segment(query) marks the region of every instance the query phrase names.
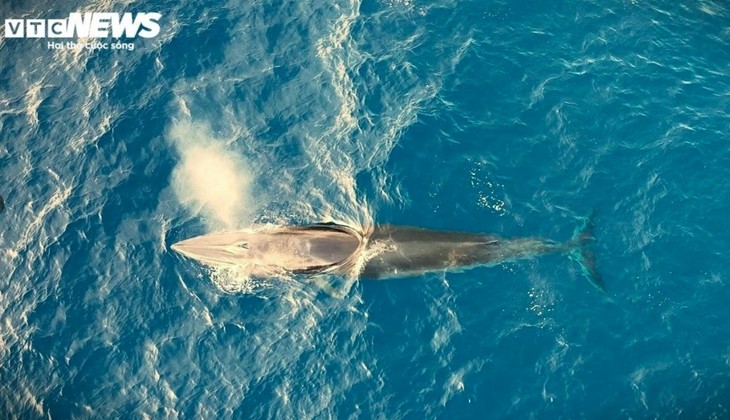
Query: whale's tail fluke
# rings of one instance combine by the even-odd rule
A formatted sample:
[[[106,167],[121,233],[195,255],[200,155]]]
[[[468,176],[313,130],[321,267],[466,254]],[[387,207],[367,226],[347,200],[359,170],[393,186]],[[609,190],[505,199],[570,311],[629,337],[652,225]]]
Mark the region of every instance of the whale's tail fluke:
[[[592,249],[592,245],[595,240],[594,231],[594,217],[595,211],[593,211],[585,220],[583,225],[577,229],[572,239],[569,241],[570,249],[569,256],[580,264],[583,274],[590,280],[592,284],[601,290],[605,292],[605,287],[602,281],[600,274],[597,269],[595,254]]]

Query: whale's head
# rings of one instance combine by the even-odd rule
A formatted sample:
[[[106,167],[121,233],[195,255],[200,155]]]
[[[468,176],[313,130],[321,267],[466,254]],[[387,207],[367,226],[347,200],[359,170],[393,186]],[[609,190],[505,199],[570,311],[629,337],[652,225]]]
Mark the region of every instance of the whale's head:
[[[309,272],[338,265],[346,261],[359,249],[361,241],[360,237],[345,229],[301,227],[267,227],[255,230],[247,230],[227,231],[195,237],[172,245],[172,250],[188,258],[213,266],[230,265],[248,268],[252,273],[284,271],[293,272]]]
[[[245,263],[253,257],[249,245],[252,236],[251,232],[235,231],[228,231],[205,235],[192,238],[176,243],[171,246],[172,250],[184,256],[200,262],[212,265],[233,264],[239,265]]]

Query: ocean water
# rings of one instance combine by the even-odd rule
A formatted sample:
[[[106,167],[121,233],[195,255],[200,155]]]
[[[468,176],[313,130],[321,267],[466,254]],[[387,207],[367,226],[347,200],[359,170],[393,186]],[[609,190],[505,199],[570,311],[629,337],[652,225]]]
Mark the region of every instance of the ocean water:
[[[46,39],[9,39],[0,31],[0,193],[7,204],[0,221],[0,418],[727,418],[730,414],[729,234],[730,190],[730,6],[725,1],[424,1],[416,0],[131,2],[125,1],[3,1],[0,18],[64,18],[71,12],[160,12],[160,35],[133,39],[134,51],[49,49]],[[377,282],[355,282],[346,297],[335,299],[304,278],[257,279],[201,267],[170,252],[170,244],[195,235],[259,223],[298,224],[335,220],[357,227],[379,223],[566,240],[592,210],[596,215],[595,253],[607,291],[602,292],[586,281],[576,263],[559,254],[467,271]]]

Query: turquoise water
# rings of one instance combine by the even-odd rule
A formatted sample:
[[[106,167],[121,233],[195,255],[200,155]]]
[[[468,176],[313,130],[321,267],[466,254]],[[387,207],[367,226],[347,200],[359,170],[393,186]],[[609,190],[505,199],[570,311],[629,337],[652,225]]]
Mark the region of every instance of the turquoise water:
[[[721,1],[428,2],[397,0],[316,2],[80,3],[8,2],[0,6],[0,18],[60,18],[76,11],[161,12],[159,36],[134,39],[134,51],[49,50],[44,39],[0,39],[0,193],[5,199],[0,242],[0,413],[11,418],[199,417],[204,418],[421,417],[522,418],[726,418],[730,404],[730,311],[727,304],[730,154],[725,141],[730,107],[730,9]],[[259,223],[298,224],[335,220],[355,226],[388,223],[512,236],[539,236],[565,241],[595,209],[597,261],[607,292],[601,292],[586,281],[575,262],[558,255],[466,271],[379,282],[357,282],[343,299],[333,299],[304,278],[256,279],[201,267],[170,253],[170,244],[195,235]]]

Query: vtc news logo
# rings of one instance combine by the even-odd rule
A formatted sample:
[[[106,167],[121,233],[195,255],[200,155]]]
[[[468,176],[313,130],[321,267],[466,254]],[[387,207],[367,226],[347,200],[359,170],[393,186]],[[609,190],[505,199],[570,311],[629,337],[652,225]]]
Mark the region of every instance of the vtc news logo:
[[[158,21],[161,17],[161,13],[137,13],[135,17],[130,13],[70,13],[67,19],[5,19],[5,38],[105,38],[111,36],[117,38],[124,36],[128,38],[134,38],[138,36],[145,38],[152,38],[159,34],[160,28]]]

